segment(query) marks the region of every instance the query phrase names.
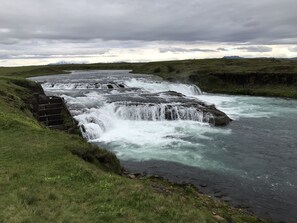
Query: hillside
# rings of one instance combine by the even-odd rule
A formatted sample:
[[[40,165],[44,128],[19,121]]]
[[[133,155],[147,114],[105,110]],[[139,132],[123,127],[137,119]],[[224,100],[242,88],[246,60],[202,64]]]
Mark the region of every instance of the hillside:
[[[203,60],[189,60],[179,61],[155,62],[144,64],[133,69],[133,73],[144,73],[158,75],[169,81],[179,81],[196,84],[205,92],[247,95],[263,96],[297,98],[297,60],[275,59],[205,59]]]

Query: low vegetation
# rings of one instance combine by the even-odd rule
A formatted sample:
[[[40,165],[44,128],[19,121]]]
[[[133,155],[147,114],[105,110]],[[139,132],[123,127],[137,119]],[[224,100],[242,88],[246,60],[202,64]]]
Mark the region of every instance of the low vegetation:
[[[166,181],[148,177],[130,179],[121,175],[122,169],[116,156],[105,150],[95,147],[88,143],[78,135],[55,130],[49,130],[36,121],[25,103],[32,94],[41,89],[33,82],[27,81],[22,77],[59,73],[66,67],[36,67],[0,68],[0,192],[0,222],[202,222],[267,222],[248,213],[244,210],[232,208],[227,204],[213,199],[199,193],[191,186],[180,186],[172,184]],[[91,69],[99,67],[90,65]],[[70,66],[69,70],[77,68]]]
[[[169,81],[181,81],[187,83],[193,83],[199,86],[203,91],[211,93],[217,93],[234,94],[247,95],[294,98],[297,99],[297,60],[279,59],[205,59],[203,60],[189,60],[179,61],[157,62],[148,63],[138,66],[133,69],[133,73],[139,73],[154,74],[160,76]]]

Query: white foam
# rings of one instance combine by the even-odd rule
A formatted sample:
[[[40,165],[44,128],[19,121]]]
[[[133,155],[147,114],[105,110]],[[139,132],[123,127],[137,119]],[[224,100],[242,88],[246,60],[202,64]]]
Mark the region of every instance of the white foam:
[[[138,78],[139,79],[133,78],[130,80],[128,80],[124,82],[128,87],[141,88],[149,92],[156,93],[168,91],[175,91],[189,96],[201,94],[201,90],[195,85],[190,85],[175,83],[170,83],[165,81],[161,82],[155,82],[142,79]]]
[[[279,111],[276,111],[274,107],[269,105],[269,98],[241,96],[219,95],[211,94],[205,94],[196,96],[195,97],[199,99],[213,104],[220,110],[224,112],[231,118],[235,120],[242,118],[263,118],[263,117],[267,118],[279,115]]]

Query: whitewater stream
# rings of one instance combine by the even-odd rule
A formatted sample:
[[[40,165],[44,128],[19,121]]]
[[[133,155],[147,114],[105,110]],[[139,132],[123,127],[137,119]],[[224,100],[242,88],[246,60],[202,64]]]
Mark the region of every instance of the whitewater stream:
[[[232,96],[202,93],[197,86],[166,82],[154,76],[137,74],[131,74],[127,71],[74,71],[68,75],[61,75],[37,77],[31,79],[41,82],[46,94],[60,96],[64,98],[70,111],[79,124],[84,137],[89,141],[115,153],[125,168],[132,172],[143,172],[149,174],[159,175],[176,182],[187,182],[195,184],[200,191],[229,202],[235,206],[247,208],[259,215],[271,219],[275,222],[297,222],[297,100],[241,96]],[[217,127],[209,123],[211,115],[199,111],[179,100],[181,93],[184,100],[201,100],[209,104],[214,104],[216,108],[227,114],[233,121],[225,127]]]

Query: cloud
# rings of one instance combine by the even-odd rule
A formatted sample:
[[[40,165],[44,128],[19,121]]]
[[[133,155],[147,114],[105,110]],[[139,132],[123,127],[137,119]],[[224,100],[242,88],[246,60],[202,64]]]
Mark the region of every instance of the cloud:
[[[263,53],[272,52],[273,50],[273,48],[272,47],[264,46],[255,46],[251,45],[253,46],[246,45],[248,46],[237,47],[219,48],[217,48],[218,51],[225,52],[232,51],[237,50],[235,51],[250,52],[254,52]]]
[[[297,52],[297,46],[293,47],[289,47],[288,50],[291,52]]]
[[[0,59],[32,59],[37,58],[41,59],[50,58],[70,58],[83,57],[81,58],[103,55],[107,55],[110,53],[110,49],[97,46],[101,43],[94,42],[78,43],[73,42],[57,41],[43,41],[30,40],[26,41],[18,41],[17,44],[2,44],[0,51]]]
[[[231,49],[225,48],[217,48],[218,51],[229,51]]]
[[[160,48],[159,51],[161,53],[171,52],[176,53],[184,53],[199,52],[216,52],[216,50],[208,49],[204,49],[194,48],[190,49],[184,48]]]
[[[272,48],[271,47],[263,46],[247,46],[245,47],[237,47],[236,49],[248,52],[258,52],[262,53],[267,52],[272,52]]]
[[[109,56],[109,51],[103,54],[99,52],[112,49],[132,50],[137,50],[151,47],[151,51],[160,53],[171,52],[176,54],[178,58],[185,58],[181,55],[193,52],[204,52],[204,55],[213,55],[218,52],[227,52],[233,50],[254,53],[270,53],[274,51],[266,45],[297,44],[297,23],[296,0],[251,0],[247,1],[229,0],[220,1],[214,0],[190,0],[186,1],[172,0],[153,0],[149,1],[129,0],[112,0],[108,1],[102,0],[53,0],[49,1],[31,0],[20,0],[6,1],[2,0],[0,10],[0,57],[9,60],[27,58],[80,57],[96,56]],[[149,60],[155,56],[147,56],[148,57],[140,60]],[[216,48],[207,47],[216,43]],[[199,47],[197,43],[203,43]],[[277,12],[277,17],[273,12]]]
[[[87,40],[96,38],[108,40],[175,41],[197,41],[242,42],[266,42],[287,39],[294,39],[297,35],[296,25],[297,19],[295,0],[266,0],[260,1],[256,0],[244,1],[231,0],[221,1],[211,0],[207,1],[199,0],[194,0],[183,2],[176,0],[157,1],[119,0],[108,1],[100,0],[78,0],[74,1],[68,0],[41,1],[37,0],[16,0],[12,1],[2,1],[0,11],[0,27],[5,32],[0,32],[0,39],[12,38],[21,39],[60,39]],[[277,17],[270,12],[278,11]]]

